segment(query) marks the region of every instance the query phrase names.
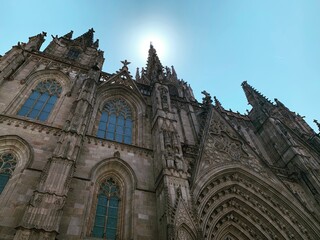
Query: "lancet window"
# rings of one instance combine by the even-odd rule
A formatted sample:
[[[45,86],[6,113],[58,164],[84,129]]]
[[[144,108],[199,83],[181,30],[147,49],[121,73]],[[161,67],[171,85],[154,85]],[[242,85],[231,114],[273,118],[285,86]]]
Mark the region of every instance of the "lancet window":
[[[21,108],[18,112],[18,115],[23,116],[42,121],[46,121],[55,104],[61,93],[62,89],[61,85],[56,81],[52,79],[48,79],[39,83],[36,87],[32,92]]]
[[[115,240],[117,237],[117,229],[119,210],[120,193],[119,188],[115,181],[111,178],[106,178],[100,185],[97,202],[95,218],[92,234],[93,237],[102,238],[108,240]]]
[[[97,137],[124,143],[131,144],[132,142],[132,112],[130,108],[124,100],[120,99],[113,99],[115,100],[108,101],[103,108],[98,128]]]
[[[10,178],[14,170],[17,163],[15,156],[11,153],[9,152],[5,152],[0,154],[0,195]]]

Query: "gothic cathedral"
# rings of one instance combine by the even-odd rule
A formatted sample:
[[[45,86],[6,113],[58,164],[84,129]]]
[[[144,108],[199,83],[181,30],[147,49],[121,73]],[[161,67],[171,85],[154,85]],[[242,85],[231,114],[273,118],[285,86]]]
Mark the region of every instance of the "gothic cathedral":
[[[155,49],[151,44],[146,67],[137,71],[134,78],[130,74],[127,61],[122,61],[122,66],[115,74],[101,71],[104,60],[103,51],[99,50],[99,42],[94,40],[94,30],[90,30],[75,39],[72,31],[61,37],[55,36],[44,51],[40,51],[46,32],[30,37],[27,43],[19,43],[0,58],[0,239],[31,240],[99,240],[258,240],[320,240],[320,136],[297,114],[291,111],[276,98],[273,103],[246,82],[242,82],[242,87],[252,109],[246,115],[226,110],[216,98],[212,100],[210,94],[204,91],[203,102],[198,102],[194,97],[191,87],[177,76],[174,67],[164,67],[158,57]]]

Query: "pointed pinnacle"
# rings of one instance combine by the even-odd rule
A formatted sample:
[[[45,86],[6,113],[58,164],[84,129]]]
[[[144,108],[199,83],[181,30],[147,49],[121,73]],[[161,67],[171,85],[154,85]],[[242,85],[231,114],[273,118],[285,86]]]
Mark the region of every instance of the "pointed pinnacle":
[[[217,96],[214,96],[215,106],[219,109],[223,109],[223,108],[220,102],[216,97]]]
[[[99,48],[99,39],[97,39],[93,44],[92,46],[95,48]]]
[[[137,66],[136,72],[136,76],[135,77],[136,81],[140,81],[140,78],[139,69]]]
[[[317,125],[319,131],[320,133],[320,124],[315,118],[313,122]]]
[[[272,106],[273,105],[271,101],[250,85],[246,82],[248,81],[244,81],[241,85],[244,91],[248,101],[251,106],[259,106],[257,105],[264,106],[266,103],[268,106]]]

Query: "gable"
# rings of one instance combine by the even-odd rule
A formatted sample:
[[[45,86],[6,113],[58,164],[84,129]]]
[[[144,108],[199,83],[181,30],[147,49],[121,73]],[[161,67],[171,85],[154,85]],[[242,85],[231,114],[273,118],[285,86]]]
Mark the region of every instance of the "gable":
[[[219,112],[212,108],[208,121],[207,121],[201,146],[200,147],[200,152],[196,170],[195,179],[200,176],[215,168],[219,168],[220,166],[231,165],[239,165],[250,169],[253,171],[270,177],[263,166],[263,164],[257,155],[253,151],[249,145],[246,142],[227,121],[227,120],[222,117]]]

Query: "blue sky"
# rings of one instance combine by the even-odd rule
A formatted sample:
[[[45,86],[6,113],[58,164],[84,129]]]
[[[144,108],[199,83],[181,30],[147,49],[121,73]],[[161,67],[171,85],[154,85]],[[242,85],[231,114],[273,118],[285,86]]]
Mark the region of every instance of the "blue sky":
[[[273,101],[276,97],[293,111],[305,116],[306,121],[318,132],[312,119],[320,119],[319,103],[320,99],[320,13],[320,0],[203,0],[195,1],[187,0],[163,1],[141,0],[98,0],[94,1],[84,0],[64,0],[46,1],[34,0],[24,1],[12,0],[8,1],[0,0],[2,13],[0,24],[0,54],[2,55],[19,41],[26,42],[29,37],[44,31],[48,33],[45,47],[51,39],[51,35],[62,35],[73,29],[75,38],[93,27],[96,31],[94,36],[100,40],[100,47],[105,53],[104,71],[113,73],[121,67],[120,61],[126,59],[132,63],[128,66],[133,76],[137,67],[145,67],[148,45],[151,40],[159,53],[162,64],[168,66],[174,65],[179,78],[189,82],[197,99],[201,101],[201,91],[205,90],[217,97],[225,108],[244,113],[246,109],[250,109],[240,84],[245,80]]]

